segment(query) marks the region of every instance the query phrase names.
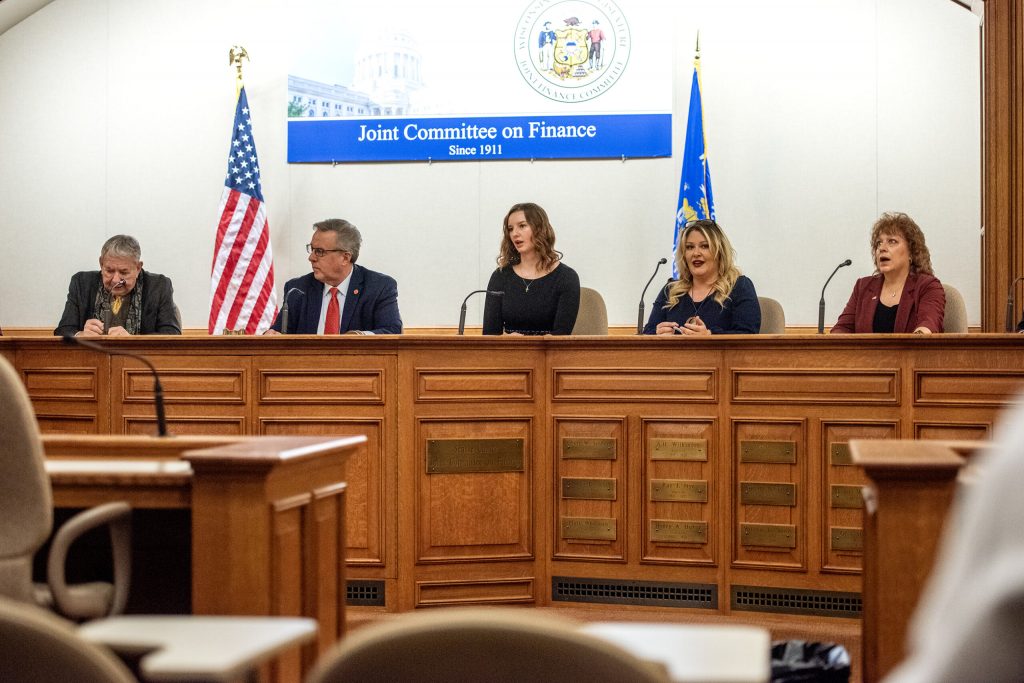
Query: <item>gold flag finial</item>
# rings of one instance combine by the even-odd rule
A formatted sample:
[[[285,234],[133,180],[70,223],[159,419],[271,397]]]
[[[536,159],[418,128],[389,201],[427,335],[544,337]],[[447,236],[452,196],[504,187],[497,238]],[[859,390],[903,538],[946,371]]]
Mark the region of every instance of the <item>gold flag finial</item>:
[[[697,34],[696,41],[695,56],[695,60],[700,60],[700,34],[698,29]]]
[[[238,44],[229,49],[229,64],[234,65],[237,71],[236,82],[236,98],[243,85],[242,64],[242,59],[249,59],[246,49]]]

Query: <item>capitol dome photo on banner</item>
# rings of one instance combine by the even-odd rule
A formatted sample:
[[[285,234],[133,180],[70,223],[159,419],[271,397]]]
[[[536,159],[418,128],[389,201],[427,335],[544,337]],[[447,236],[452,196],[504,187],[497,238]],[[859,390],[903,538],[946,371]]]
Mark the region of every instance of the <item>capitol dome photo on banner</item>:
[[[332,28],[333,40],[310,41],[310,51],[295,55],[288,79],[288,162],[439,161],[525,159],[644,158],[671,156],[673,40],[659,20],[661,5],[655,0],[494,0],[484,13],[471,0],[451,0],[443,8],[410,0],[384,0],[346,9],[344,24]]]

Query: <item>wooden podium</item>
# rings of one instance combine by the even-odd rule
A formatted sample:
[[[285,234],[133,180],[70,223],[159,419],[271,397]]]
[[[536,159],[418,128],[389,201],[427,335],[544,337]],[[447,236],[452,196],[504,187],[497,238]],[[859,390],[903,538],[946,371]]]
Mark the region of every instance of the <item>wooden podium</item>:
[[[307,663],[341,637],[345,627],[344,516],[346,459],[365,444],[365,437],[156,437],[93,435],[46,435],[43,439],[57,507],[80,507],[110,500],[127,500],[135,508],[191,508],[192,525],[192,610],[194,614],[227,615],[306,616],[319,621],[318,645],[306,653]]]

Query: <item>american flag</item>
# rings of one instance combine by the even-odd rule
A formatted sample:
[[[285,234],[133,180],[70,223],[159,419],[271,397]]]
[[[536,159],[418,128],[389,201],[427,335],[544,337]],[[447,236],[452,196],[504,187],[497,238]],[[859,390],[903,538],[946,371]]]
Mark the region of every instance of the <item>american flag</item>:
[[[227,172],[220,207],[220,217],[216,238],[211,280],[211,307],[208,330],[213,335],[243,329],[246,334],[262,334],[271,326],[277,312],[269,229],[260,180],[260,172],[246,94],[243,86],[239,93],[234,120]]]

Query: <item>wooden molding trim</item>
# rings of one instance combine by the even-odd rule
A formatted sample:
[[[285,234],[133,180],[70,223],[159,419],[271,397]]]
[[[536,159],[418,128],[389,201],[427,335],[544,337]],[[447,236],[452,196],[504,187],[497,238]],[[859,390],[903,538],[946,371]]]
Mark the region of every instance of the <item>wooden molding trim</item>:
[[[982,330],[989,332],[1003,331],[1006,322],[1005,297],[1013,280],[1024,274],[1024,0],[986,0],[984,7],[983,52],[983,139],[982,222],[984,229],[982,244]]]

